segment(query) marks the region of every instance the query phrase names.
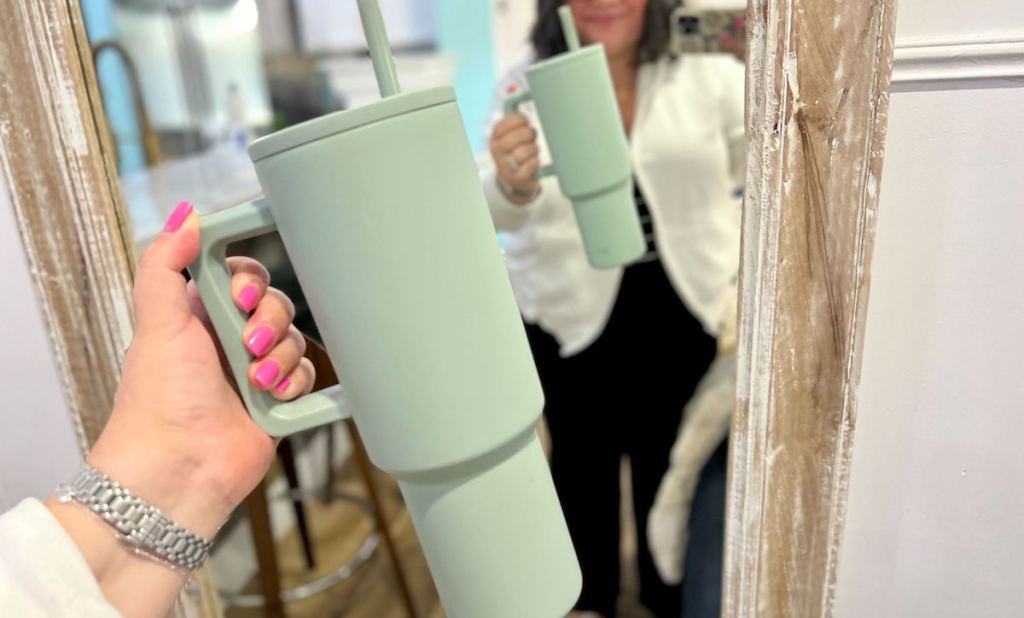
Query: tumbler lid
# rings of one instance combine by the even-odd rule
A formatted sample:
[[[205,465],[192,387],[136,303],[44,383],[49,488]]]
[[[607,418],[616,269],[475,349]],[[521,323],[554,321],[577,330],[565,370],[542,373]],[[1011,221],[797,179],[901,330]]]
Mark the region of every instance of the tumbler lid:
[[[343,132],[407,113],[455,101],[454,91],[449,87],[438,87],[388,97],[354,109],[335,112],[313,119],[273,133],[254,141],[248,149],[251,160],[255,162],[286,150]]]

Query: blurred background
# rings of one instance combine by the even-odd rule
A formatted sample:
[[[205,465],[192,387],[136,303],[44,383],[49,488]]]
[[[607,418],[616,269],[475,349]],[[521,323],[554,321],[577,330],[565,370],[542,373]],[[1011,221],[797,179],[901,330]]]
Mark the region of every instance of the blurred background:
[[[217,209],[259,193],[245,150],[249,140],[331,111],[356,107],[378,98],[355,2],[328,0],[92,0],[82,4],[123,185],[137,240],[141,243],[158,230],[169,211],[181,199],[190,199],[202,210]],[[381,0],[404,90],[453,84],[474,150],[482,146],[487,111],[498,76],[527,55],[526,37],[535,15],[534,2],[430,0]]]

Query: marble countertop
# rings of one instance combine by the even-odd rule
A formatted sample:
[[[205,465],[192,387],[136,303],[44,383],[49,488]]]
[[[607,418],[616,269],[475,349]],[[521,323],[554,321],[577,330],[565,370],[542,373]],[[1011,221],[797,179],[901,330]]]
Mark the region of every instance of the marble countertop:
[[[120,181],[133,231],[136,249],[140,254],[161,231],[166,219],[177,203],[183,200],[192,202],[200,214],[220,210],[258,196],[261,191],[253,166],[246,151],[229,144],[223,144],[197,155],[159,164],[145,171],[122,176]]]

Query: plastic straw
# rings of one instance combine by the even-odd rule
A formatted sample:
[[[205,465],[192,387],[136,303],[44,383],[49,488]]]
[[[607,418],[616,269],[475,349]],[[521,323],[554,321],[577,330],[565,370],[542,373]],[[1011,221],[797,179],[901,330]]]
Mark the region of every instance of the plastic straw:
[[[577,51],[581,46],[580,39],[575,25],[571,9],[569,5],[563,4],[558,10],[564,36],[569,51]]]
[[[400,88],[391,48],[388,39],[386,29],[377,0],[358,0],[358,6],[368,46],[380,93],[383,98],[395,95],[400,92]]]

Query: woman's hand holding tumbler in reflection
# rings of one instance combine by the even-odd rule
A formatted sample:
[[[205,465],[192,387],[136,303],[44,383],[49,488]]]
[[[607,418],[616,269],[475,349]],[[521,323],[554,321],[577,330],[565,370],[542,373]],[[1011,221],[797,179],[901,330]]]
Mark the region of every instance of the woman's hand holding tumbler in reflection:
[[[526,116],[520,113],[513,113],[505,116],[495,125],[490,138],[489,148],[497,169],[499,186],[507,198],[515,204],[522,205],[534,200],[541,189],[536,174],[540,167],[540,155],[536,130],[532,128]]]

